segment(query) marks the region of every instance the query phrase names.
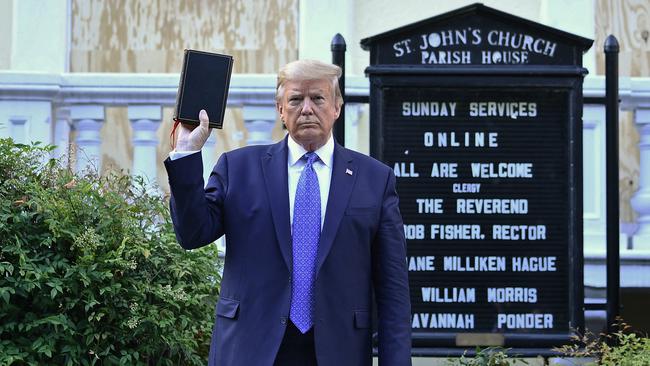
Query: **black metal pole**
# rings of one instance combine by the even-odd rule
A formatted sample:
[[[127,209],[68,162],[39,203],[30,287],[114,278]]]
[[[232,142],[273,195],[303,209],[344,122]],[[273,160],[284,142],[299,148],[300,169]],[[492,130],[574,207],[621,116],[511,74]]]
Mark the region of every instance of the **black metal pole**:
[[[620,265],[619,232],[619,164],[618,135],[619,99],[618,86],[618,63],[619,43],[613,35],[609,35],[604,44],[606,75],[606,177],[607,257],[607,330],[610,335],[616,330],[614,324],[620,313]]]
[[[346,100],[345,95],[345,60],[346,44],[345,40],[341,34],[337,33],[333,38],[331,42],[332,63],[342,68],[342,74],[339,80],[339,85],[344,102]],[[343,146],[345,146],[345,120],[344,105],[340,112],[340,114],[334,126],[334,136],[337,142]]]

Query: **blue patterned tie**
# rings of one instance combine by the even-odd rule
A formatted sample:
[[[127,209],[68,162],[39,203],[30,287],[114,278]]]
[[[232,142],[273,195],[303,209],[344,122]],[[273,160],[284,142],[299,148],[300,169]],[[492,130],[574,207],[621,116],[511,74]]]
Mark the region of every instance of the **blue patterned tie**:
[[[295,198],[292,232],[293,238],[293,274],[290,319],[302,333],[306,333],[313,325],[313,318],[314,300],[313,285],[317,250],[321,227],[321,208],[319,184],[316,173],[312,164],[318,159],[318,155],[313,152],[308,152],[301,158],[308,160],[299,178]]]

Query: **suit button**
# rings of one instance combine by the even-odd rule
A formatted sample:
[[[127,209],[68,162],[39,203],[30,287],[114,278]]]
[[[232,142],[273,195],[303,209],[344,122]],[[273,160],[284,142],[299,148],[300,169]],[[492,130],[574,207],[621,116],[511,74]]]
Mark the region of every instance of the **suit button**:
[[[287,321],[287,318],[285,317],[281,317],[281,323],[282,325],[286,325]]]

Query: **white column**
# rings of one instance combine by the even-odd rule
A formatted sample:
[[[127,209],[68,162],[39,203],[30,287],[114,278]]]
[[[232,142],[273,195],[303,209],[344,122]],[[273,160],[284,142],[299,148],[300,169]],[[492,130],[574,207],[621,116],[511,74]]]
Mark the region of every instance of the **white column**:
[[[13,116],[9,118],[9,135],[15,143],[28,144],[27,122],[28,118],[24,116]]]
[[[201,150],[203,165],[203,171],[204,183],[207,184],[208,179],[216,162],[217,158],[216,145],[217,147],[216,138],[216,132],[213,130]]]
[[[544,24],[561,30],[591,39],[596,39],[596,17],[595,12],[599,9],[593,0],[542,0],[539,5],[540,13],[540,17],[539,21]],[[596,54],[602,51],[602,45],[598,45],[594,44],[582,58],[584,67],[594,74],[596,73]],[[575,15],[580,13],[580,17]]]
[[[650,108],[639,107],[635,111],[634,118],[638,128],[640,136],[639,148],[640,152],[640,164],[639,189],[632,198],[631,203],[633,208],[638,214],[637,220],[639,227],[633,238],[633,249],[650,249]]]
[[[76,105],[70,107],[70,115],[73,126],[77,133],[75,142],[77,146],[76,159],[76,171],[79,172],[86,169],[94,169],[97,173],[101,172],[101,142],[100,133],[104,120],[104,105]]]
[[[585,255],[591,255],[595,253],[604,253],[606,245],[606,214],[605,210],[606,206],[605,181],[606,180],[605,167],[605,105],[584,105],[583,112],[583,127],[582,131],[583,139],[583,181],[587,183],[583,185],[583,213],[584,247]]]
[[[162,117],[162,113],[160,105],[132,105],[128,107],[128,117],[131,123],[133,131],[133,142],[134,154],[133,159],[132,174],[144,176],[150,182],[154,182],[156,178],[157,174],[156,164],[158,139],[157,138],[157,131],[160,125]]]
[[[247,128],[248,134],[247,145],[269,144],[273,142],[272,133],[277,117],[275,105],[243,105],[243,117],[246,130]]]
[[[62,164],[67,165],[69,160],[69,139],[71,127],[70,124],[70,110],[64,107],[60,107],[55,109],[55,113],[53,139],[53,144],[57,147],[52,152],[52,157],[56,159],[61,159]]]
[[[39,141],[44,145],[52,143],[51,108],[51,102],[38,100],[2,100],[0,103],[0,119],[7,124],[0,133],[0,137],[5,135],[11,137],[17,142],[28,144]]]
[[[346,103],[344,106],[345,120],[345,147],[359,152],[359,130],[359,121],[361,114],[361,104],[350,104]]]
[[[310,0],[300,0],[298,8],[299,10],[298,20],[299,18],[298,55],[300,59],[316,59],[325,62],[331,62],[332,58],[330,47],[332,39],[338,32],[345,38],[348,50],[346,54],[346,65],[350,65],[351,57],[349,50],[359,43],[352,43],[352,39],[355,23],[354,2],[345,0],[314,1]],[[367,52],[364,61],[367,61]]]

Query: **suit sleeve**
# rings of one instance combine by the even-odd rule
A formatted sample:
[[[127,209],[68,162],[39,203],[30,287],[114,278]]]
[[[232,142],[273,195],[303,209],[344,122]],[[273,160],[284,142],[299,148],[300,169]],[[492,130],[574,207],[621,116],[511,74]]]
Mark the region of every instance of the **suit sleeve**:
[[[406,264],[406,244],[401,215],[399,211],[399,202],[395,186],[395,175],[389,170],[383,197],[379,228],[373,244],[373,278],[378,314],[378,341],[379,365],[399,366],[411,365],[411,331],[410,318],[411,314],[408,275]]]
[[[214,168],[204,189],[204,181],[202,175],[203,164],[201,154],[197,153],[173,161],[169,159],[164,161],[168,174],[171,193],[170,203],[171,215],[177,240],[183,248],[188,249],[198,248],[213,242],[224,234],[224,203],[227,192],[227,180],[228,164],[226,154],[222,155]]]

